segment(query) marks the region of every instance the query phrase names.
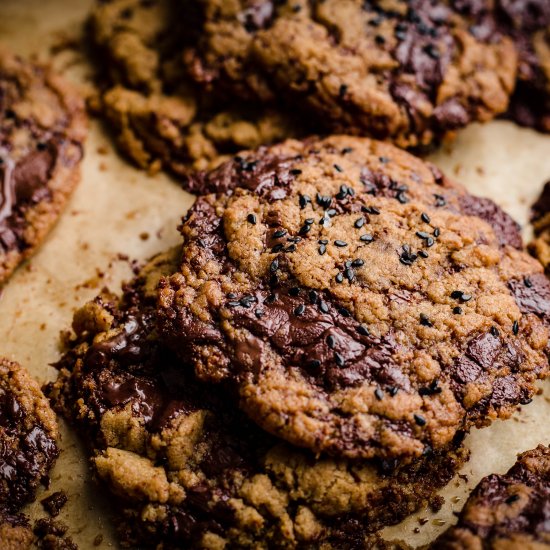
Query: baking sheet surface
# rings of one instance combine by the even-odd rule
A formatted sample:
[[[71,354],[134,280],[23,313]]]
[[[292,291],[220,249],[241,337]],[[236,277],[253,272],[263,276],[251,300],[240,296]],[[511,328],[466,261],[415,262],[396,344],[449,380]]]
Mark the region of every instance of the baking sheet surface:
[[[141,261],[179,241],[176,227],[181,217],[193,202],[193,197],[181,191],[169,177],[160,174],[152,178],[132,167],[114,151],[108,134],[99,122],[92,120],[83,168],[83,178],[64,215],[40,251],[16,273],[0,294],[0,353],[24,364],[41,383],[54,379],[56,372],[50,365],[59,358],[59,332],[69,328],[74,309],[95,295],[104,285],[116,290],[123,279],[130,277],[130,264],[124,257]],[[460,133],[456,141],[431,157],[449,176],[462,182],[474,193],[493,198],[525,226],[528,218],[529,207],[550,175],[550,138],[501,120],[484,126],[476,125]],[[386,538],[405,540],[414,546],[426,543],[453,522],[453,511],[460,510],[469,491],[484,475],[506,471],[514,461],[517,453],[534,447],[539,443],[550,443],[550,386],[540,386],[544,391],[510,420],[496,423],[489,428],[472,432],[466,440],[473,456],[461,473],[442,493],[446,503],[437,515],[424,509],[401,524],[384,530]],[[68,493],[69,501],[59,517],[70,526],[69,533],[81,549],[118,548],[111,524],[108,497],[98,492],[90,476],[84,453],[69,429],[62,423],[62,454],[53,472],[51,487],[45,494],[62,489]],[[91,0],[0,0],[0,41],[17,53],[49,59],[49,45],[58,43],[61,37],[78,38],[85,17],[91,4]],[[78,51],[65,51],[53,61],[86,90],[90,85],[90,69]],[[28,510],[32,517],[44,516],[40,504],[35,503]]]

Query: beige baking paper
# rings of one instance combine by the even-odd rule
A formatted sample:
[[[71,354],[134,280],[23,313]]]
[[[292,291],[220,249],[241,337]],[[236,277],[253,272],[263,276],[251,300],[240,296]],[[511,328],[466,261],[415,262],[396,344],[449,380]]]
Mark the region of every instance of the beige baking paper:
[[[117,290],[121,279],[130,276],[128,264],[118,258],[120,253],[141,261],[179,241],[175,225],[194,200],[165,175],[150,177],[131,166],[117,155],[105,130],[97,121],[92,121],[83,166],[83,179],[60,222],[36,256],[18,271],[4,289],[0,298],[0,353],[25,364],[41,383],[54,379],[57,371],[49,365],[59,358],[58,341],[59,331],[69,328],[74,308],[96,294],[103,284]],[[544,181],[550,178],[550,138],[505,122],[496,122],[483,126],[475,126],[461,133],[453,144],[433,155],[433,160],[449,175],[464,183],[474,193],[490,197],[500,204],[522,224],[527,222],[529,206],[537,195]],[[550,403],[543,393],[509,421],[496,423],[490,428],[474,432],[466,439],[473,456],[462,472],[469,482],[457,477],[442,493],[446,503],[436,516],[424,510],[397,526],[385,530],[387,538],[400,538],[415,546],[428,542],[452,522],[453,512],[460,509],[468,492],[485,474],[506,471],[514,461],[516,453],[532,448],[539,443],[550,443]],[[70,527],[69,533],[81,549],[118,547],[109,518],[113,512],[107,496],[98,491],[91,478],[81,446],[66,426],[62,424],[62,454],[53,472],[51,488],[43,494],[62,489],[69,493],[69,502],[60,516]],[[17,53],[49,59],[49,45],[57,42],[61,35],[78,37],[91,0],[0,0],[0,40]],[[63,52],[54,62],[78,82],[89,85],[91,70],[78,52]],[[36,502],[28,511],[34,518],[45,514]],[[550,397],[550,383],[545,392]]]

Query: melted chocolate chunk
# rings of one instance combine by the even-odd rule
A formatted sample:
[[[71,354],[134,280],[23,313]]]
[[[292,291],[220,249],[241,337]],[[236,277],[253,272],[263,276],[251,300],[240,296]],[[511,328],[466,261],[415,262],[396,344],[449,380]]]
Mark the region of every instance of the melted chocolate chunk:
[[[454,548],[482,548],[494,549],[503,547],[526,548],[542,548],[548,546],[548,526],[550,519],[550,449],[540,444],[536,449],[520,454],[516,463],[506,474],[493,474],[483,478],[472,492],[459,516],[457,524],[451,527],[430,546],[430,550],[444,550]]]
[[[459,197],[460,210],[463,214],[471,216],[476,216],[482,219],[491,225],[502,244],[511,246],[518,249],[522,249],[523,245],[519,224],[514,219],[491,200],[486,198],[476,197],[466,194]]]
[[[32,500],[39,484],[46,481],[49,470],[59,454],[56,442],[57,432],[54,413],[49,407],[37,384],[19,365],[0,358],[0,513],[16,514],[21,507]]]

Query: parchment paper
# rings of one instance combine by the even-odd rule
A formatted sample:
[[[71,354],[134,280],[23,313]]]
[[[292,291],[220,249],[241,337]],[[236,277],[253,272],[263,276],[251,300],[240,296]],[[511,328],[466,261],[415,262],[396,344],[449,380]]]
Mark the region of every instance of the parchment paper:
[[[150,177],[130,165],[115,152],[107,132],[97,121],[92,121],[83,166],[83,179],[61,220],[39,252],[15,274],[0,296],[0,354],[22,362],[41,383],[55,378],[56,370],[49,365],[59,358],[59,332],[69,328],[74,309],[95,295],[104,284],[116,291],[122,279],[131,277],[128,262],[119,259],[120,253],[141,261],[179,241],[176,224],[194,200],[165,175]],[[550,178],[550,138],[499,120],[484,126],[476,125],[460,133],[456,141],[431,157],[447,174],[462,182],[474,193],[493,198],[523,224],[527,222],[529,206],[539,192],[544,181]],[[453,511],[460,510],[469,491],[484,475],[506,471],[514,461],[517,453],[534,447],[539,443],[550,443],[550,400],[550,386],[548,382],[543,393],[510,420],[471,433],[466,440],[473,456],[461,473],[442,493],[446,503],[437,515],[424,510],[399,525],[385,530],[385,537],[405,540],[414,546],[428,542],[453,521]],[[110,520],[112,513],[108,496],[99,491],[91,478],[85,456],[79,442],[61,420],[62,454],[53,472],[51,488],[38,496],[62,489],[68,493],[69,501],[59,517],[70,526],[69,533],[80,548],[118,548]],[[17,53],[48,59],[49,46],[59,41],[59,33],[77,38],[92,0],[0,0],[0,40]],[[79,52],[66,52],[56,57],[55,63],[77,82],[89,87],[90,69]],[[44,516],[40,504],[34,503],[28,510],[32,517]]]

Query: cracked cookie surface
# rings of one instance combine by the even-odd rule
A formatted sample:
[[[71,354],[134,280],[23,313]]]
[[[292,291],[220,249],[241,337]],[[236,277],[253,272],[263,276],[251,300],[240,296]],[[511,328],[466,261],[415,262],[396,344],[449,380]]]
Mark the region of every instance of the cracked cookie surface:
[[[44,239],[60,215],[70,195],[80,178],[79,165],[82,155],[82,146],[86,136],[86,119],[82,100],[64,80],[47,68],[26,61],[4,50],[0,50],[0,183],[0,284],[6,280],[20,263],[31,255]]]
[[[541,550],[550,548],[550,510],[548,504],[550,500],[550,450],[547,446],[539,445],[536,449],[522,453],[513,467],[505,475],[493,474],[482,479],[468,499],[459,516],[458,523],[443,534],[429,547],[434,550],[447,550],[467,548],[492,549],[519,548],[527,550]]]
[[[181,228],[184,244],[180,270],[161,282],[158,306],[162,339],[194,367],[197,377],[212,382],[227,381],[237,392],[241,408],[263,428],[296,445],[347,457],[408,457],[421,455],[427,448],[445,448],[457,431],[507,415],[534,395],[536,379],[548,376],[548,320],[550,286],[539,264],[523,252],[517,224],[490,200],[472,197],[430,165],[390,145],[361,138],[336,136],[319,141],[293,141],[239,156],[209,173],[196,175],[194,186],[219,193],[201,197],[191,208]]]
[[[422,147],[438,141],[446,134],[475,121],[485,121],[506,110],[515,79],[517,55],[511,40],[483,21],[485,34],[474,32],[468,2],[425,0],[388,0],[369,2],[358,0],[302,0],[295,2],[202,0],[199,4],[202,9],[201,34],[195,43],[186,48],[185,59],[190,72],[197,81],[210,88],[225,87],[239,97],[252,97],[273,102],[284,98],[293,105],[299,103],[324,120],[332,131],[366,133],[375,138],[392,140],[402,147]]]
[[[468,455],[460,445],[461,433],[447,453],[429,452],[413,465],[401,465],[395,461],[352,461],[332,458],[296,448],[262,431],[233,406],[222,388],[199,384],[188,367],[160,343],[155,326],[156,289],[159,278],[175,270],[181,258],[179,249],[153,259],[120,298],[110,294],[101,295],[76,313],[73,323],[75,335],[60,364],[60,376],[48,392],[64,415],[75,424],[92,451],[92,464],[98,476],[120,500],[119,532],[124,543],[167,548],[368,548],[369,535],[382,526],[396,522],[422,505],[439,506],[435,491],[449,481]]]

